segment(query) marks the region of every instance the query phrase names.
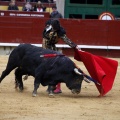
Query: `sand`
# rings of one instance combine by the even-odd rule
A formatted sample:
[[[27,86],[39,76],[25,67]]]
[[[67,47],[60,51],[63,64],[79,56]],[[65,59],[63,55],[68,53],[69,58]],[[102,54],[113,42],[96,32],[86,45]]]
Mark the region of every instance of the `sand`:
[[[82,87],[81,94],[77,95],[72,94],[70,90],[69,90],[63,82],[61,85],[62,89],[62,93],[61,94],[57,94],[54,98],[50,98],[47,93],[46,91],[47,87],[40,86],[37,97],[32,97],[32,93],[33,89],[34,79],[33,77],[29,77],[28,80],[24,81],[24,88],[25,88],[23,92],[20,92],[13,87],[15,87],[14,82],[14,71],[13,71],[1,82],[0,87],[0,120],[120,120],[120,67],[118,67],[118,69],[114,84],[112,90],[107,93],[104,97],[98,97],[99,93],[96,87],[92,82],[88,84],[88,83],[83,82]],[[8,55],[6,56],[2,56],[1,54],[0,59],[0,75],[5,68],[8,59]],[[73,61],[85,72],[87,73],[87,71],[82,62]],[[118,61],[120,66],[120,59],[114,58],[114,59]]]

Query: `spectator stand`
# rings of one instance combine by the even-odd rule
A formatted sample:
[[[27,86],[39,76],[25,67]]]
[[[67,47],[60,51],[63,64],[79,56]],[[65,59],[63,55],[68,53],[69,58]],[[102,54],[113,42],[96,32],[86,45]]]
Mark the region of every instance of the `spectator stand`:
[[[7,10],[8,8],[8,4],[9,6],[10,1],[2,1],[0,0],[0,10]],[[56,4],[54,3],[42,3],[45,7],[46,5],[46,12],[47,12],[51,13],[52,9],[52,6]],[[18,6],[20,12],[21,10],[22,12],[22,9],[26,2],[21,1],[20,3],[20,1],[16,1],[16,5]],[[33,6],[37,3],[35,2],[30,2],[32,5]]]

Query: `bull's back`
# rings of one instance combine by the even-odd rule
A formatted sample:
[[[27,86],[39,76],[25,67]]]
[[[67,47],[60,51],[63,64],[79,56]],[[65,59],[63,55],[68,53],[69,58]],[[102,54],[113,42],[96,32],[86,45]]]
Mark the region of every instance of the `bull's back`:
[[[14,57],[12,56],[16,57],[17,54],[21,60],[24,56],[31,56],[31,60],[34,56],[35,58],[38,57],[40,58],[40,55],[49,54],[56,54],[54,53],[58,54],[60,53],[52,50],[46,49],[44,49],[30,44],[21,44],[13,50],[10,56]]]
[[[18,54],[21,56],[26,55],[28,55],[32,54],[30,55],[35,54],[37,55],[37,54],[41,55],[48,54],[56,54],[54,53],[59,54],[61,54],[59,52],[48,49],[44,49],[30,44],[22,44],[20,45],[16,48],[15,48],[17,52],[18,50]]]
[[[24,64],[25,67],[25,64],[28,64],[28,66],[33,66],[34,64],[34,68],[41,64],[43,61],[44,63],[45,58],[44,57],[40,57],[41,55],[52,54],[62,54],[59,52],[48,49],[44,49],[30,44],[20,44],[19,46],[14,49],[10,56],[10,59],[14,58],[16,59],[15,63],[16,61],[16,66],[19,67],[19,65]]]

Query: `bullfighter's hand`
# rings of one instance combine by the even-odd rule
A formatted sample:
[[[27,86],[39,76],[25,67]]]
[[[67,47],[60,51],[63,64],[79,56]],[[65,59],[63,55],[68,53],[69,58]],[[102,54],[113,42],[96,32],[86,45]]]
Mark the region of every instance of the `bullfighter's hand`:
[[[76,49],[81,51],[81,47],[80,49],[77,45],[76,48]]]

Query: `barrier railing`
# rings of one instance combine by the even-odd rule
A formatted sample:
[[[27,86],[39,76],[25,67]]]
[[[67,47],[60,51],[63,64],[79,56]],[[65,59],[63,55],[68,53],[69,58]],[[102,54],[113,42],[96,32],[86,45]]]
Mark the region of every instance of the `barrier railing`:
[[[44,17],[49,18],[50,14],[49,12],[37,12],[31,11],[33,12],[19,11],[9,11],[11,10],[7,11],[0,10],[0,16],[4,17],[2,16],[7,16],[14,17],[12,16],[21,17],[37,17],[46,18]]]

